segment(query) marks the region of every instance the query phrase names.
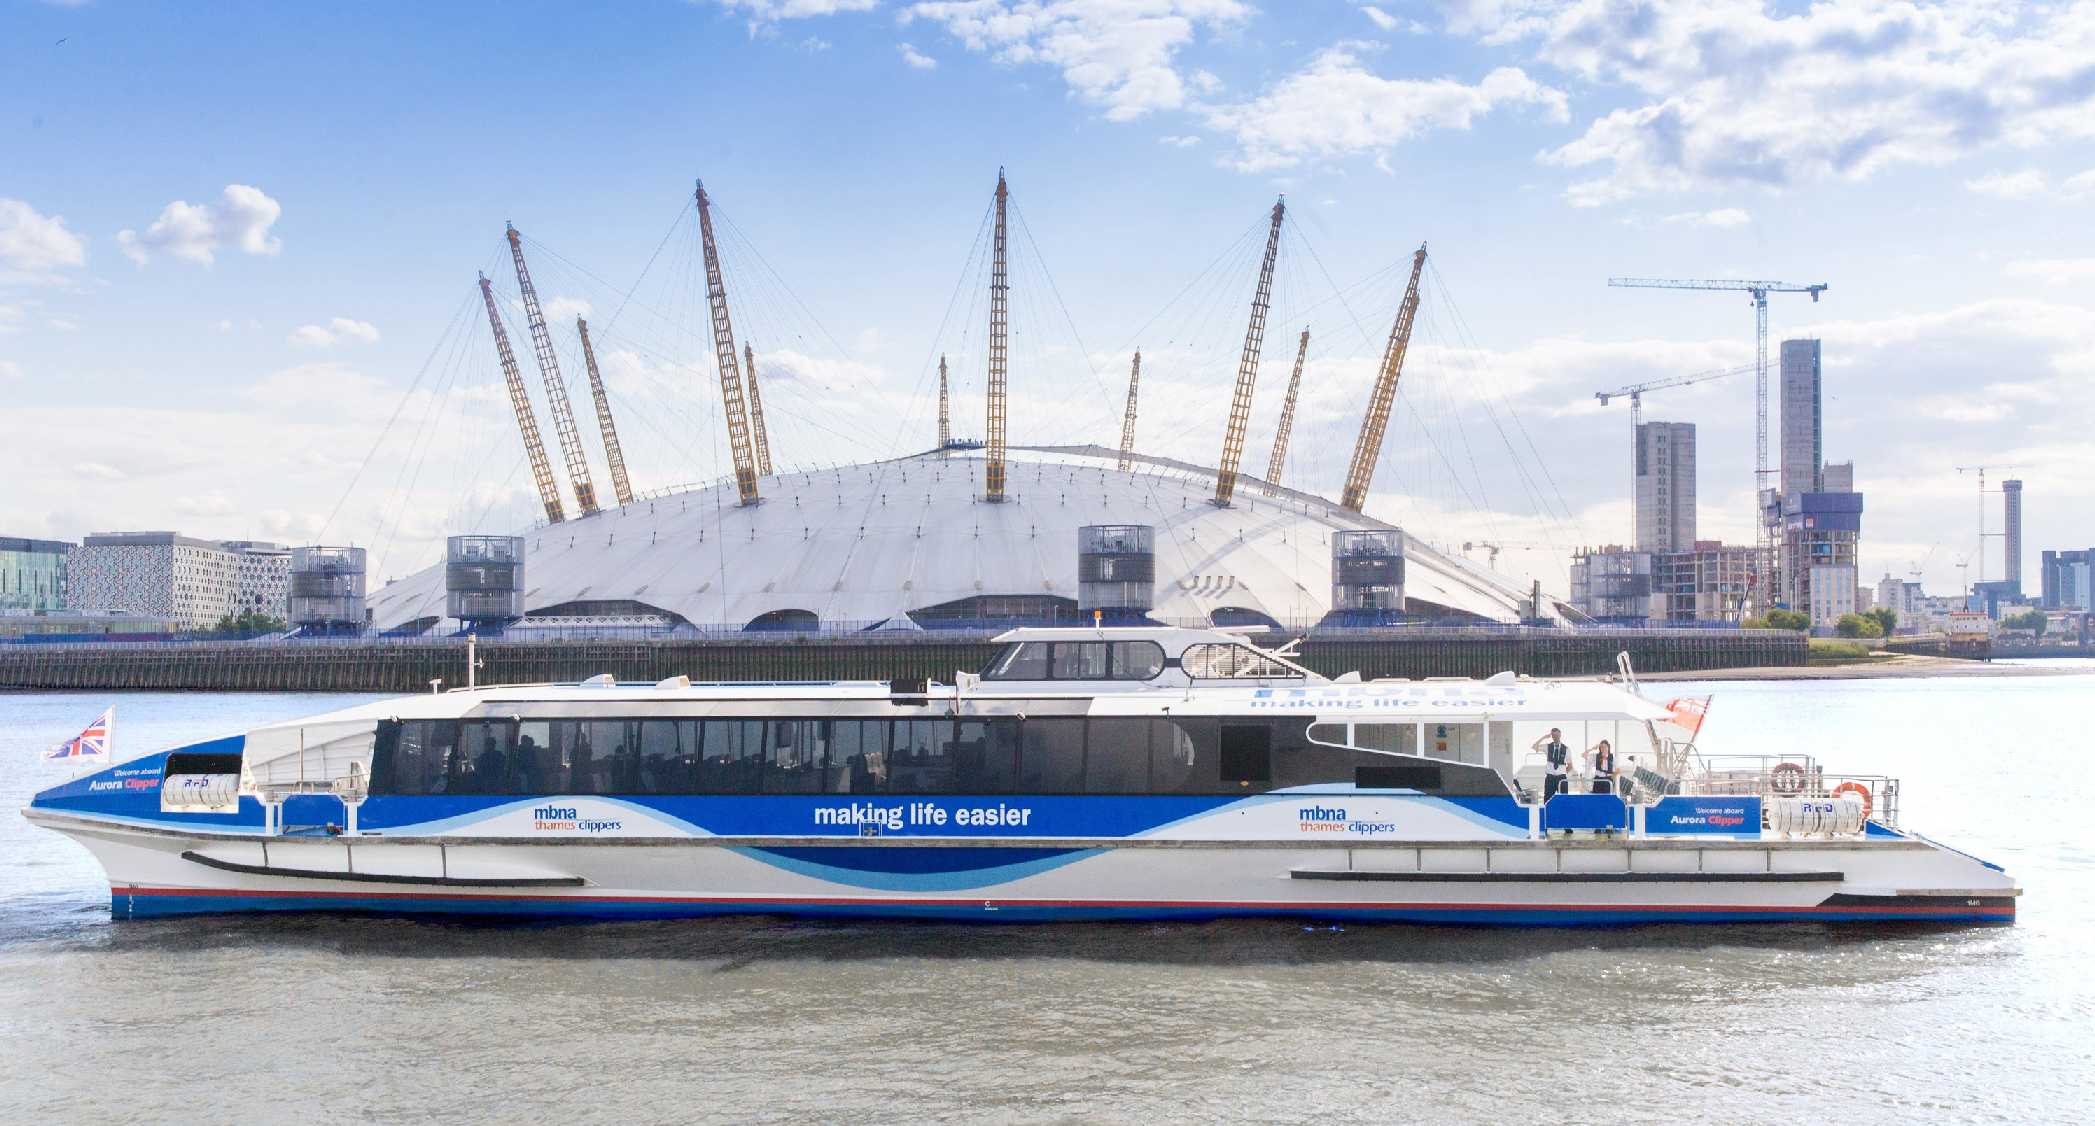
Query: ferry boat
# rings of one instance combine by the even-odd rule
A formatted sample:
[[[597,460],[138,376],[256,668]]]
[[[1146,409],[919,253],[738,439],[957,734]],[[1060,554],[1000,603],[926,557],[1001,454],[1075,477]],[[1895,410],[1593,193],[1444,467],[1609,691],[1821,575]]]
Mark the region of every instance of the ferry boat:
[[[107,871],[116,918],[255,911],[355,911],[451,915],[618,918],[751,914],[1018,922],[1279,916],[1309,920],[1532,925],[1894,920],[2011,922],[2019,888],[2001,868],[1900,826],[1896,779],[1829,773],[1812,755],[1779,747],[1764,759],[1712,759],[1694,748],[1695,709],[1646,700],[1626,664],[1615,681],[1326,678],[1228,631],[1133,628],[1012,630],[984,671],[951,682],[695,683],[687,681],[483,687],[392,699],[147,755],[37,793],[25,816],[82,843]],[[1607,737],[1617,751],[1623,793],[1592,793],[1577,752]],[[1553,727],[1573,749],[1568,790],[1543,799],[1549,767],[1536,747]]]

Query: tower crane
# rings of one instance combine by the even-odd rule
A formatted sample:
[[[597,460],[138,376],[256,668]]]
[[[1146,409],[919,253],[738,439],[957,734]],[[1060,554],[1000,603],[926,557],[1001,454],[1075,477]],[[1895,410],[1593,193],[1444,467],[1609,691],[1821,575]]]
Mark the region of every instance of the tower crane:
[[[1386,430],[1419,302],[1419,285],[1428,250],[1423,242],[1415,254],[1411,273],[1395,319],[1352,457],[1341,499],[1341,507],[1357,513],[1362,510]]]
[[[766,427],[762,410],[756,366],[754,362],[753,347],[745,342],[744,349],[748,395],[757,471],[759,476],[771,476],[772,464]]]
[[[1138,347],[1133,356],[1129,386],[1127,395],[1117,468],[1124,472],[1131,469],[1135,426],[1136,422],[1141,353]]]
[[[1219,507],[1230,506],[1247,429],[1268,310],[1282,224],[1285,216],[1285,204],[1283,196],[1272,208],[1269,233],[1255,290],[1217,476],[1217,488],[1212,503]]]
[[[759,503],[758,476],[738,359],[710,212],[709,199],[700,180],[694,189],[700,223],[708,299],[739,502],[743,506]]]
[[[1756,365],[1749,364],[1727,369],[1716,370],[1664,378],[1627,386],[1614,391],[1595,392],[1595,396],[1604,407],[1614,398],[1628,397],[1631,407],[1632,457],[1633,470],[1630,493],[1632,526],[1630,542],[1635,543],[1638,518],[1635,481],[1638,433],[1642,422],[1641,395],[1648,391],[1687,386],[1756,371]]]
[[[1730,291],[1750,293],[1756,316],[1756,453],[1755,488],[1758,569],[1755,583],[1756,609],[1763,611],[1771,605],[1774,555],[1773,525],[1770,518],[1770,479],[1773,473],[1768,460],[1767,296],[1771,293],[1807,293],[1815,304],[1829,285],[1825,283],[1795,283],[1763,280],[1677,279],[1619,277],[1607,279],[1610,287]]]
[[[594,515],[598,507],[587,461],[574,420],[565,385],[521,247],[520,233],[510,224],[506,233],[538,363],[545,386],[550,411],[569,477],[582,516]]]
[[[577,326],[587,374],[600,426],[600,431],[617,501],[620,506],[630,504],[633,498],[620,444],[615,429],[606,391],[593,350],[586,319],[577,317]]]
[[[1267,496],[1276,495],[1284,466],[1310,334],[1306,327],[1300,334],[1297,354],[1276,430],[1267,473],[1264,491]]]
[[[988,345],[986,464],[984,501],[1001,504],[1006,498],[1006,398],[1008,374],[1008,349],[1007,186],[1004,171],[1000,167],[994,202],[993,256]]]
[[[478,279],[511,403],[518,422],[538,493],[550,525],[564,522],[564,508],[522,377],[492,293],[490,280],[482,273]]]

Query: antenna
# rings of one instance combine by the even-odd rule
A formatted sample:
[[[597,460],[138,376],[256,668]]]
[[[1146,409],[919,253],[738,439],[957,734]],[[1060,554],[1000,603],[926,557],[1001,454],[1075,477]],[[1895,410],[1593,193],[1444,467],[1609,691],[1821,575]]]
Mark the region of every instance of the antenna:
[[[598,511],[593,485],[558,363],[521,248],[519,232],[510,224],[506,233],[538,363],[545,386],[550,410],[570,481],[583,517]]]
[[[1285,205],[1283,196],[1273,205],[1269,233],[1255,290],[1217,476],[1217,487],[1212,503],[1219,507],[1230,506],[1247,428],[1268,310],[1281,229],[1285,214]]]
[[[1007,205],[1008,191],[1004,173],[1000,167],[996,190],[988,354],[986,501],[999,504],[1005,500],[1005,484],[1008,299],[1007,242]]]
[[[535,484],[550,524],[564,522],[564,509],[559,492],[512,348],[493,298],[489,279],[482,273],[478,282],[482,294],[513,409],[517,419],[533,474]]]
[[[759,503],[758,478],[736,349],[710,213],[709,199],[701,181],[696,183],[695,195],[700,221],[709,306],[732,456],[740,505]]]
[[[619,505],[631,504],[633,497],[605,388],[593,350],[586,319],[578,317],[577,324],[585,365],[613,483],[615,496]]]
[[[1267,496],[1275,495],[1278,489],[1290,438],[1299,388],[1311,332],[1305,327],[1300,336],[1298,350],[1272,447],[1264,490]]]
[[[1419,284],[1428,249],[1423,243],[1415,254],[1412,270],[1392,328],[1378,376],[1355,448],[1341,500],[1341,507],[1354,512],[1362,511],[1389,419],[1419,301]]]

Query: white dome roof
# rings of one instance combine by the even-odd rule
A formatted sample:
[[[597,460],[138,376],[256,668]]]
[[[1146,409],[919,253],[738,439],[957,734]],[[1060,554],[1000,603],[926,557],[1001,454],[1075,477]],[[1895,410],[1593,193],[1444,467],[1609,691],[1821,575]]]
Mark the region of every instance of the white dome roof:
[[[739,507],[731,481],[658,496],[524,533],[527,613],[574,602],[634,601],[677,615],[693,625],[738,628],[771,611],[806,610],[826,623],[870,625],[914,610],[983,595],[1077,597],[1077,529],[1084,525],[1137,524],[1155,528],[1155,619],[1207,623],[1218,608],[1250,609],[1288,625],[1313,624],[1331,608],[1331,532],[1352,529],[1390,530],[1389,525],[1284,487],[1268,497],[1262,480],[1240,475],[1232,508],[1213,506],[1214,470],[1137,454],[1129,471],[1117,469],[1118,451],[1084,446],[1016,448],[1009,453],[1005,503],[980,501],[986,458],[980,449],[944,449],[889,461],[763,477],[760,505]],[[1525,592],[1406,536],[1406,600],[1492,621],[1517,622]],[[384,630],[445,614],[445,569],[440,563],[373,592],[369,599],[376,627]]]

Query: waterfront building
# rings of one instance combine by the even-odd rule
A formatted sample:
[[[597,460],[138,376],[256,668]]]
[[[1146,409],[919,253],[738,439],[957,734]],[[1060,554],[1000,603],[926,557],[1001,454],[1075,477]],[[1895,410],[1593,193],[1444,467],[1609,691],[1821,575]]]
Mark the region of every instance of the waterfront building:
[[[87,536],[71,556],[70,577],[73,606],[170,618],[185,628],[207,628],[226,616],[252,610],[279,619],[286,613],[290,551],[281,545],[251,541],[216,541],[183,536],[173,531],[99,533]]]
[[[1690,549],[1654,554],[1652,618],[1673,623],[1710,622],[1738,623],[1745,617],[1755,563],[1755,549],[1749,545],[1729,545],[1713,540],[1695,541]]]
[[[1615,624],[1644,624],[1652,617],[1652,553],[1613,545],[1575,553],[1570,571],[1570,601],[1579,612],[1599,622]]]
[[[1652,421],[1639,424],[1636,431],[1635,476],[1634,480],[1636,513],[1635,548],[1640,551],[1665,552],[1686,550],[1695,542],[1697,493],[1695,424]]]
[[[73,545],[66,542],[0,536],[0,610],[47,611],[61,609],[67,605],[68,564]]]
[[[2047,609],[2095,610],[2095,581],[2091,581],[2091,574],[2095,574],[2095,547],[2078,550],[2046,550],[2041,553],[2040,563],[2041,605]]]
[[[1827,488],[1823,479],[1821,341],[1814,339],[1783,340],[1780,347],[1780,414],[1779,447],[1780,490],[1784,496],[1821,491]]]
[[[43,611],[19,610],[0,610],[0,639],[17,639],[27,637],[53,637],[99,639],[130,639],[164,637],[176,632],[181,626],[170,617],[114,611],[62,609]]]
[[[1891,609],[1897,617],[1897,629],[1917,629],[1924,615],[1922,585],[1919,581],[1899,580],[1888,572],[1876,586],[1874,606]]]

